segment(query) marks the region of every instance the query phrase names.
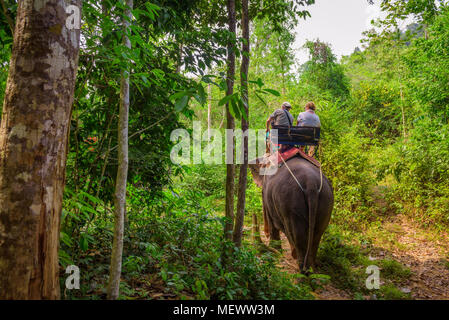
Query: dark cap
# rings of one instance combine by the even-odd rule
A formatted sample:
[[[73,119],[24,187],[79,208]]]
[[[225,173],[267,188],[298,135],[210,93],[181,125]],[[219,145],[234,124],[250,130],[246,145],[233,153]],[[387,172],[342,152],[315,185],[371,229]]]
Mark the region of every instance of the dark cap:
[[[285,102],[281,105],[284,107],[285,106],[287,108],[291,109],[292,107],[290,103],[289,102]]]

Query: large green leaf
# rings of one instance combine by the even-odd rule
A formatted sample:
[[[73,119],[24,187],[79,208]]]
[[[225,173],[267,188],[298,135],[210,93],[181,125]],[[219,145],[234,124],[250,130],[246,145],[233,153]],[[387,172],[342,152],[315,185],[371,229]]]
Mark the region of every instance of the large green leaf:
[[[170,96],[170,100],[175,101],[176,101],[183,97],[190,94],[189,93],[187,90],[183,90],[185,91],[181,91],[174,94]]]
[[[218,104],[220,106],[222,106],[226,104],[232,100],[234,96],[234,93],[233,95],[229,95],[220,100]]]
[[[182,111],[187,105],[190,99],[190,96],[186,95],[185,95],[176,101],[175,106],[175,111],[178,112]]]
[[[230,106],[229,110],[232,116],[237,119],[240,120],[241,120],[242,116],[240,112],[240,110],[237,103],[236,103],[235,99],[231,99],[230,102]]]
[[[87,251],[88,247],[88,238],[86,233],[81,233],[79,242],[80,248],[83,251]]]
[[[199,98],[197,99],[200,104],[203,105],[206,103],[206,94],[204,88],[201,84],[198,84],[197,88],[198,92],[198,96]]]
[[[246,111],[245,104],[246,106],[246,104],[240,96],[238,100],[238,103],[239,109],[241,113],[242,114],[244,119],[247,121],[249,121]]]
[[[271,89],[265,89],[263,90],[274,95],[278,97],[281,95],[278,91]]]

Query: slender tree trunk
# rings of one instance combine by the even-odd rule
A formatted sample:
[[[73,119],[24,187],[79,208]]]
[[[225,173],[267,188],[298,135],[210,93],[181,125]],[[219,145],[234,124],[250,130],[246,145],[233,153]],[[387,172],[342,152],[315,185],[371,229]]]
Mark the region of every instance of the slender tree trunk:
[[[280,54],[279,58],[281,67],[282,85],[282,95],[285,96],[286,92],[286,88],[285,73],[284,60],[281,53],[282,52],[281,49],[280,44],[278,47],[278,50]]]
[[[127,70],[122,70],[121,77],[120,105],[118,129],[118,168],[116,180],[114,199],[114,212],[115,216],[114,227],[114,235],[111,260],[109,284],[108,285],[108,299],[117,299],[119,295],[119,290],[121,273],[123,246],[124,228],[124,224],[126,205],[126,192],[128,168],[128,129],[129,107],[129,92],[130,88],[129,79],[130,68],[125,69]],[[125,47],[131,50],[131,43],[129,39],[130,27],[130,22],[125,19],[123,20],[124,30],[124,35],[123,39]],[[133,0],[126,0],[126,4],[125,15],[131,20],[132,16]]]
[[[178,49],[178,59],[176,69],[176,73],[179,74],[181,73],[182,62],[183,56],[183,43],[180,43]]]
[[[106,153],[104,157],[103,166],[102,164],[102,169],[99,182],[98,188],[96,192],[96,198],[98,198],[99,197],[102,186],[102,184],[105,173],[106,168],[109,161],[109,158],[110,148],[112,140],[112,135],[109,139]],[[97,206],[97,204],[95,204],[95,209]]]
[[[259,244],[263,243],[261,238],[260,231],[260,227],[256,212],[255,214],[254,212],[252,218],[252,220],[253,225],[252,226],[252,233],[253,243],[255,244]]]
[[[212,90],[210,82],[208,85],[208,116],[207,120],[208,126],[208,135],[209,139],[211,135],[211,125],[212,119],[211,121],[212,103]]]
[[[242,0],[242,36],[243,40],[242,51],[242,60],[240,72],[242,92],[242,98],[244,103],[246,119],[242,117],[241,123],[242,130],[246,134],[249,127],[248,118],[249,113],[248,102],[248,75],[250,58],[249,54],[250,50],[249,23],[248,4],[248,0]],[[243,153],[244,159],[243,163],[240,167],[239,184],[236,219],[233,236],[233,241],[237,247],[241,247],[246,201],[247,176],[248,166],[248,135],[244,134],[243,145]]]
[[[232,240],[232,232],[234,224],[234,186],[235,166],[234,155],[232,164],[227,164],[226,181],[226,196],[225,213],[227,220],[225,227],[225,239]],[[228,44],[227,71],[227,95],[233,94],[235,73],[235,51],[234,53],[235,43],[231,39]],[[229,32],[235,35],[236,31],[236,21],[235,0],[228,0],[227,4],[228,16]],[[235,124],[234,119],[229,110],[229,102],[226,106],[227,124],[227,129],[235,130]],[[234,138],[232,148],[234,149]]]
[[[405,113],[404,108],[404,100],[402,84],[400,86],[401,107],[402,119],[403,135],[404,139],[405,139],[407,135],[406,132]]]
[[[73,102],[79,50],[79,30],[66,28],[66,2],[61,0],[36,0],[32,1],[19,1],[9,75],[6,88],[0,132],[0,299],[58,299],[60,295],[58,256],[61,206],[64,186],[70,116]],[[76,3],[81,12],[81,1]]]
[[[402,77],[403,71],[399,64],[397,74],[399,74],[400,97],[401,99],[401,107],[402,127],[403,131],[402,129],[403,138],[405,139],[406,137],[406,129],[405,118],[404,101],[403,88],[402,83],[403,79]],[[398,47],[397,49],[397,58],[399,62],[400,60],[400,52]]]
[[[224,121],[226,117],[226,107],[223,107],[222,118],[221,123],[220,121],[219,129],[221,129],[223,127]]]

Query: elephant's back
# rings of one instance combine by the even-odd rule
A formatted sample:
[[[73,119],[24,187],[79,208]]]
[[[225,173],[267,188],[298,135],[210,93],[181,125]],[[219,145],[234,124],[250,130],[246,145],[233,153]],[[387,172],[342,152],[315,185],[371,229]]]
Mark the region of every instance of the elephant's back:
[[[319,191],[320,187],[323,194],[324,198],[332,197],[333,201],[332,187],[326,176],[317,167],[306,160],[298,157],[296,157],[286,162],[283,166],[278,169],[277,173],[272,176],[266,186],[269,193],[277,194],[281,193],[284,194],[290,194],[293,192],[306,192],[306,194],[313,191]]]

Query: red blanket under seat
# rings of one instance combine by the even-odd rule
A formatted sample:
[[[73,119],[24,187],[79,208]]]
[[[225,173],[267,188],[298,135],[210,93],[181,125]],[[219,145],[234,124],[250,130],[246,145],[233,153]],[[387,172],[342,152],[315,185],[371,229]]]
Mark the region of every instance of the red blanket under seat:
[[[300,149],[298,148],[292,148],[287,151],[283,153],[276,152],[274,155],[277,159],[277,163],[279,164],[283,164],[284,160],[286,162],[297,155],[298,155],[311,163],[317,167],[320,168],[321,166],[320,162],[319,162],[315,159],[309,156]]]

